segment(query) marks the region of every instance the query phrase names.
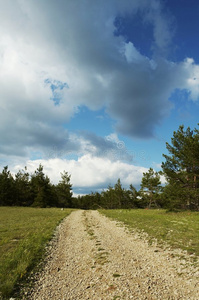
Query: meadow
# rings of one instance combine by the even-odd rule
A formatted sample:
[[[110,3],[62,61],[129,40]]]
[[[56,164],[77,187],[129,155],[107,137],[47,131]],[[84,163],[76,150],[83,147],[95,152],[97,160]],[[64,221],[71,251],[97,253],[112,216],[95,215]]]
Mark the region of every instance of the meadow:
[[[49,241],[53,236],[55,229],[62,219],[71,213],[71,209],[48,208],[12,207],[0,207],[0,299],[9,299],[13,294],[16,300],[17,292],[31,273],[36,272],[39,264],[45,254],[45,248]],[[150,244],[157,240],[159,245],[169,245],[169,247],[185,249],[189,254],[194,254],[194,257],[199,256],[199,212],[192,212],[188,211],[175,213],[162,210],[153,210],[141,209],[127,210],[116,209],[114,210],[100,210],[100,212],[108,217],[123,223],[132,231],[141,232],[140,236],[142,239],[143,233],[147,233],[147,238]]]
[[[167,245],[173,248],[182,248],[180,249],[185,250],[190,254],[194,254],[195,256],[199,256],[199,212],[192,212],[188,211],[180,212],[168,212],[165,210],[156,210],[138,209],[133,210],[100,210],[101,213],[115,220],[122,222],[127,225],[131,231],[134,230],[147,233],[147,238],[150,244],[156,241],[161,245]]]
[[[57,208],[48,208],[12,207],[0,207],[0,298],[5,299],[12,295],[14,291],[18,289],[20,283],[37,265],[45,253],[45,248],[48,242],[53,236],[55,228],[61,221],[65,217],[70,214],[71,210],[67,209],[62,210]]]

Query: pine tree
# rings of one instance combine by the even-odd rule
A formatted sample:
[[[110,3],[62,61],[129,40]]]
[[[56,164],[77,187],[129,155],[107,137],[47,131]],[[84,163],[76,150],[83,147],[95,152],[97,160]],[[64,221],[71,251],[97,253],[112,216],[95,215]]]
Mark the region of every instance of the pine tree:
[[[15,179],[16,197],[16,205],[27,206],[31,205],[31,190],[29,178],[30,177],[26,167],[25,168],[24,170],[19,170],[17,174],[15,175]]]
[[[124,201],[124,190],[123,190],[120,178],[117,181],[117,182],[114,187],[114,194],[115,204],[115,208],[121,208]]]
[[[15,186],[14,179],[12,175],[8,169],[8,166],[5,166],[3,169],[2,173],[0,173],[0,205],[3,206],[11,206],[16,205],[15,192]]]
[[[149,208],[153,205],[157,207],[157,200],[160,192],[162,188],[161,186],[160,175],[157,171],[156,173],[151,167],[148,172],[144,173],[143,174],[141,185],[141,192],[143,196],[143,198],[148,198],[148,206]]]
[[[140,194],[135,187],[131,184],[130,184],[128,192],[130,200],[130,203],[129,208],[145,208],[147,206],[147,202],[145,202],[143,201],[143,197],[141,198],[139,194]]]
[[[187,209],[187,208],[199,210],[199,131],[195,128],[193,132],[189,126],[185,131],[182,124],[177,131],[174,131],[173,136],[171,140],[171,145],[168,143],[166,143],[166,147],[170,155],[163,155],[166,161],[162,163],[162,168],[167,179],[168,183],[166,190],[172,195],[174,195],[173,201],[175,202],[169,204],[172,207],[182,208]]]
[[[41,163],[31,178],[31,186],[33,194],[33,204],[31,204],[35,207],[43,207],[54,206],[53,203],[51,203],[52,189],[52,185],[50,184],[50,180],[48,176],[46,176],[43,172],[43,165],[42,167]]]
[[[130,206],[130,202],[131,202],[129,194],[122,186],[121,181],[122,180],[118,179],[116,184],[113,187],[109,185],[107,190],[102,192],[101,197],[101,206],[108,209],[114,209],[125,208],[129,208]]]
[[[107,190],[102,192],[102,199],[103,207],[107,209],[113,209],[118,208],[116,204],[115,197],[115,192],[114,188],[110,185],[109,185]]]
[[[61,180],[58,184],[56,188],[58,199],[58,203],[59,207],[72,207],[72,184],[70,183],[70,179],[71,177],[65,170],[62,174],[61,172]]]

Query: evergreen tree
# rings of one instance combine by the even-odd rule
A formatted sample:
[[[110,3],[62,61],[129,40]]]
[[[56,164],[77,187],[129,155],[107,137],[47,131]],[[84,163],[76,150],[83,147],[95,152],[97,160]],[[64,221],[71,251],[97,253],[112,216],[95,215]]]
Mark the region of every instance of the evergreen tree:
[[[117,181],[117,182],[114,187],[114,192],[115,208],[120,208],[123,206],[124,198],[125,200],[124,193],[124,188],[123,190],[121,182],[120,177]]]
[[[177,131],[174,131],[173,136],[171,140],[171,145],[168,143],[166,143],[166,147],[170,155],[163,155],[166,160],[162,165],[163,170],[168,182],[167,191],[174,195],[173,203],[169,203],[171,207],[177,207],[194,209],[199,210],[199,131],[195,128],[193,132],[189,126],[185,131],[182,124]]]
[[[139,193],[140,194],[132,184],[131,183],[128,191],[128,192],[130,200],[129,208],[143,208],[147,206],[147,202],[145,202],[143,201],[143,197],[140,197]]]
[[[61,172],[61,180],[58,184],[56,188],[58,199],[58,203],[59,207],[72,207],[72,184],[70,183],[70,179],[71,177],[65,170],[62,174]]]
[[[0,173],[0,205],[3,206],[10,206],[15,205],[15,186],[14,179],[12,175],[8,169],[8,166],[5,166],[3,169],[2,173]]]
[[[31,190],[29,178],[30,177],[26,167],[25,166],[25,170],[19,170],[17,174],[15,176],[15,180],[16,196],[16,200],[15,204],[18,205],[24,206],[28,206],[32,204],[31,197]]]
[[[149,208],[153,205],[157,207],[157,200],[160,192],[162,188],[161,186],[160,175],[157,171],[156,173],[151,167],[148,172],[144,173],[143,174],[141,185],[141,192],[142,194],[144,199],[143,200],[148,198],[148,206]]]
[[[117,208],[129,208],[133,207],[132,203],[132,199],[131,199],[128,191],[123,188],[121,182],[120,177],[114,187],[115,189],[114,188],[116,203]]]
[[[94,192],[96,193],[92,193],[93,199],[92,205],[92,209],[96,209],[103,208],[102,198],[100,193],[98,192]]]
[[[31,186],[33,194],[33,204],[31,204],[35,207],[41,207],[54,206],[52,202],[51,204],[52,190],[52,185],[50,184],[50,180],[48,176],[46,176],[43,172],[43,165],[42,167],[41,163],[31,178]]]
[[[115,201],[115,197],[114,188],[110,185],[109,185],[107,190],[102,192],[102,199],[103,207],[106,209],[112,209],[116,208]]]
[[[125,208],[129,208],[131,200],[130,199],[129,193],[122,187],[121,181],[122,180],[118,179],[116,184],[113,186],[115,187],[109,186],[107,190],[102,192],[101,197],[101,206],[108,209],[114,209]]]

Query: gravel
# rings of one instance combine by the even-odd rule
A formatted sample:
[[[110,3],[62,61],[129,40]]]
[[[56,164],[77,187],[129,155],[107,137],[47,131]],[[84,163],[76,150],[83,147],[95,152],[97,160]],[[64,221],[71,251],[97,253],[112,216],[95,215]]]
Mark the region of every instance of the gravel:
[[[91,299],[96,300],[113,299],[134,299],[138,300],[151,299],[182,299],[187,300],[192,299],[199,300],[199,271],[198,267],[192,265],[188,258],[179,259],[178,255],[185,256],[185,253],[179,250],[174,250],[160,248],[156,245],[148,245],[145,235],[141,239],[139,234],[135,232],[129,232],[124,226],[101,215],[96,211],[82,211],[78,210],[71,213],[61,224],[58,228],[56,236],[49,249],[44,268],[39,274],[32,290],[26,293],[23,299],[30,300],[82,300]]]

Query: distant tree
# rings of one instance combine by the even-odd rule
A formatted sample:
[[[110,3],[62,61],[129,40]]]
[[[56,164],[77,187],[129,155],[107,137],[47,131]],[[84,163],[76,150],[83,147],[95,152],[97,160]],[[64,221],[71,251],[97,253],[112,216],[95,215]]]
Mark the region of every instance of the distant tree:
[[[81,203],[80,208],[85,209],[85,210],[92,209],[93,207],[93,195],[89,194],[81,196]]]
[[[130,183],[129,190],[130,197],[134,202],[134,199],[135,201],[138,195],[138,193],[135,187],[131,184]]]
[[[53,205],[55,204],[51,202],[52,198],[52,185],[51,185],[49,177],[44,174],[43,171],[43,166],[40,164],[36,171],[34,173],[31,177],[31,185],[33,196],[33,204],[31,204],[35,207],[42,207],[55,206]],[[53,201],[54,202],[54,198]]]
[[[105,190],[101,192],[103,207],[106,209],[112,209],[116,208],[115,205],[115,196],[114,189],[110,184],[105,192]]]
[[[85,205],[85,201],[87,201],[87,210],[88,208],[91,209],[98,209],[103,207],[102,204],[103,206],[102,200],[101,202],[102,198],[100,194],[101,193],[95,192],[91,192],[88,196],[90,197],[83,196],[84,198],[84,207]]]
[[[121,181],[120,178],[117,181],[117,182],[114,187],[114,196],[115,208],[120,208],[122,207],[124,202],[125,202],[125,195],[124,195],[125,193],[123,188],[122,187]]]
[[[58,203],[59,207],[72,207],[72,194],[73,196],[72,189],[72,184],[70,183],[70,179],[71,177],[65,170],[62,174],[61,172],[61,179],[58,184],[56,188],[58,199]]]
[[[178,185],[175,182],[171,184],[169,183],[165,185],[163,192],[161,196],[162,198],[162,207],[165,208],[166,208],[172,211],[183,209],[187,209],[187,199],[185,195],[185,193],[182,197],[182,192]]]
[[[141,183],[141,194],[142,194],[144,199],[147,198],[148,198],[148,207],[150,208],[152,205],[157,206],[157,200],[160,192],[162,188],[161,185],[160,176],[159,172],[155,172],[151,167],[148,172],[144,173],[143,174],[143,175]]]
[[[92,209],[96,209],[103,208],[102,198],[100,193],[98,192],[94,192],[96,193],[92,193],[93,197],[93,200]]]
[[[121,181],[119,178],[116,183],[113,187],[109,185],[107,190],[102,192],[101,195],[101,206],[105,208],[110,209],[129,208],[131,200],[130,199],[128,191],[126,191],[122,186]]]
[[[0,174],[0,205],[3,206],[10,206],[15,205],[15,186],[14,179],[12,175],[8,169],[8,166],[5,166]]]
[[[129,192],[123,188],[121,182],[120,177],[117,182],[114,187],[114,188],[116,203],[117,208],[127,208],[125,209],[131,208],[133,207],[132,198],[130,196]]]
[[[139,193],[135,187],[134,187],[131,183],[128,191],[130,200],[130,203],[129,208],[144,208],[148,204],[143,201],[143,198],[141,198]]]
[[[171,207],[180,207],[186,209],[194,209],[199,210],[199,130],[197,129],[191,130],[189,126],[185,131],[183,125],[181,125],[178,130],[173,132],[173,137],[171,140],[171,145],[168,143],[166,143],[166,147],[170,155],[163,154],[166,161],[162,163],[162,168],[167,180],[168,184],[166,189],[170,194],[174,196],[173,203],[169,202]]]
[[[24,170],[19,170],[18,172],[15,176],[15,185],[16,191],[15,196],[16,200],[15,204],[18,205],[24,206],[28,206],[32,204],[31,195],[30,177],[26,167],[25,168]]]

